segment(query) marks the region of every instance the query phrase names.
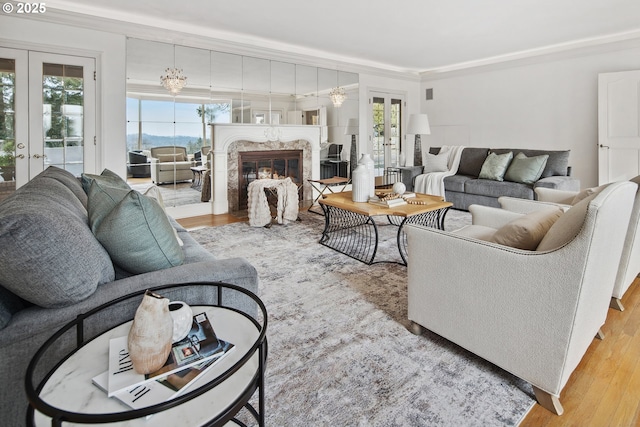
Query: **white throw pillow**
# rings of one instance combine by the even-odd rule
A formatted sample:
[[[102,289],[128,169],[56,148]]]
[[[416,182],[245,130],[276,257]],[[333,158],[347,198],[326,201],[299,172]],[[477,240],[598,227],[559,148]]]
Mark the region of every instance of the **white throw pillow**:
[[[451,151],[447,150],[436,155],[428,153],[426,155],[426,163],[423,169],[423,173],[442,172],[448,171],[448,164],[450,152]]]

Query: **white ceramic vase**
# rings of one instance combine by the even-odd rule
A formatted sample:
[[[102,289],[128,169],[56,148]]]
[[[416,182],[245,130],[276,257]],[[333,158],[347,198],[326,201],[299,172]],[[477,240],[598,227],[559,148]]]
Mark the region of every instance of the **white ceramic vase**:
[[[368,188],[369,193],[368,193],[371,197],[375,196],[375,179],[374,162],[368,153],[363,153],[358,163],[360,165],[364,165],[368,172],[368,177],[369,181]]]
[[[354,170],[352,174],[352,201],[357,202],[368,202],[370,194],[369,187],[369,174],[367,169],[365,165],[359,164]]]
[[[168,308],[169,300],[151,292],[147,291],[144,296],[142,301],[137,310],[128,336],[128,350],[135,371],[141,374],[147,374],[156,371],[164,365],[171,350],[173,331],[173,321]]]
[[[168,306],[169,312],[173,320],[173,329],[172,342],[174,343],[179,341],[186,337],[191,329],[193,324],[193,312],[189,305],[181,301],[171,301]]]

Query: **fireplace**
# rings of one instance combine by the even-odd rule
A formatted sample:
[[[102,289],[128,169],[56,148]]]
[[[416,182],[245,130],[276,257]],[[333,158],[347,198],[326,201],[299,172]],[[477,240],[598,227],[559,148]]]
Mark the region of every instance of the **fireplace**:
[[[238,210],[242,210],[247,209],[247,201],[248,187],[251,182],[257,179],[284,179],[288,177],[299,187],[298,196],[299,200],[302,200],[303,168],[303,150],[276,150],[272,151],[251,151],[238,153]]]
[[[226,124],[214,124],[212,128],[213,150],[213,171],[212,184],[213,188],[212,201],[212,213],[221,214],[239,210],[239,176],[242,172],[239,156],[247,152],[290,151],[302,152],[302,160],[297,163],[302,165],[298,175],[301,179],[302,188],[300,193],[303,200],[313,200],[314,192],[307,180],[320,178],[320,142],[321,130],[319,126],[307,125],[282,125],[278,126],[260,125]]]

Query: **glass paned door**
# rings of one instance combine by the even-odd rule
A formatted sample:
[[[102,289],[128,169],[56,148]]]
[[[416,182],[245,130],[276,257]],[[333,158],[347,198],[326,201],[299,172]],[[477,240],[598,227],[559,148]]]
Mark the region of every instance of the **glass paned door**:
[[[374,167],[376,176],[383,176],[386,168],[398,166],[399,161],[399,155],[401,147],[401,138],[404,131],[402,127],[402,118],[404,101],[403,96],[380,93],[373,93],[371,98],[373,127],[372,131],[373,153]]]
[[[78,176],[83,172],[96,173],[95,121],[95,83],[94,79],[95,59],[43,53],[18,49],[0,48],[0,201],[42,171],[47,165],[55,165],[68,170]]]
[[[30,172],[32,176],[38,173],[50,165],[59,167],[79,176],[84,172],[96,173],[95,118],[95,82],[94,78],[95,62],[92,58],[87,58],[35,52],[29,52],[30,89],[29,94],[30,138]]]
[[[26,159],[25,145],[28,140],[27,106],[28,102],[27,91],[27,52],[22,50],[0,48],[0,201],[14,192],[17,187],[18,182],[24,181],[28,174],[28,163]]]

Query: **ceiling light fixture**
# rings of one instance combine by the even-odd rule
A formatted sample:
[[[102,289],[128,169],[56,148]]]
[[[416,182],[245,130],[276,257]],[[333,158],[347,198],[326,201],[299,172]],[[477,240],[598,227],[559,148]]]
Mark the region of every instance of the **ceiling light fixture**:
[[[160,77],[162,86],[170,92],[174,96],[178,94],[187,83],[187,77],[183,75],[182,69],[172,68],[167,68],[164,75]]]
[[[344,89],[338,86],[338,87],[332,89],[330,93],[329,92],[329,96],[335,108],[336,107],[340,107],[347,97],[345,92]]]

